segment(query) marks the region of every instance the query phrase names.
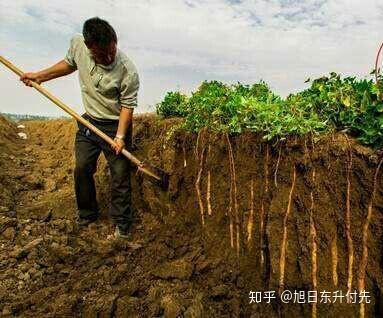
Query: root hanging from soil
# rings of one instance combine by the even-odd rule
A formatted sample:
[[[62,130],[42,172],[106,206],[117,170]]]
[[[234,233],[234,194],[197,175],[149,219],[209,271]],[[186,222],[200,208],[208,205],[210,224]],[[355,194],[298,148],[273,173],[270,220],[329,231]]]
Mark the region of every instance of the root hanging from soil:
[[[337,234],[335,234],[335,236],[331,243],[331,248],[332,266],[332,275],[334,287],[337,287],[338,283],[338,275],[337,271],[338,263],[338,259],[337,240]]]
[[[350,293],[352,288],[353,276],[353,272],[354,250],[351,229],[351,206],[350,202],[351,192],[351,181],[350,177],[352,168],[352,153],[350,144],[348,139],[346,136],[349,147],[349,155],[347,167],[347,174],[346,178],[347,182],[346,207],[346,215],[345,219],[346,227],[346,232],[348,252],[348,271],[347,288],[347,292]]]
[[[274,175],[274,179],[275,187],[278,187],[277,178],[278,170],[280,162],[281,156],[282,146],[280,146],[279,151],[278,157],[275,170]]]
[[[229,216],[229,224],[230,240],[231,248],[234,248],[234,232],[233,219],[234,203],[233,194],[234,190],[233,183],[233,172],[232,168],[231,161],[230,151],[228,151],[229,155],[229,161],[230,181],[230,185],[229,204],[228,214]],[[230,140],[228,134],[225,135],[225,136],[229,146],[230,144]]]
[[[312,285],[313,291],[317,291],[317,239],[317,235],[314,218],[313,216],[314,212],[314,188],[310,194],[311,203],[310,210],[310,227],[311,247],[312,245],[311,253],[312,275]],[[312,306],[312,318],[316,318],[317,316],[317,304],[314,302]],[[313,169],[312,174],[312,181],[313,189],[315,185],[315,183],[316,171],[314,167]]]
[[[207,179],[207,193],[206,197],[207,203],[207,209],[209,217],[211,215],[212,215],[211,198],[211,172],[209,169]]]
[[[369,225],[371,221],[377,188],[377,182],[378,176],[381,166],[383,162],[383,159],[381,159],[378,165],[374,175],[373,184],[373,189],[370,201],[368,207],[367,217],[365,222],[363,226],[362,239],[362,249],[363,247],[362,254],[361,263],[359,269],[358,282],[358,286],[359,292],[365,291],[365,281],[366,271],[368,259],[368,231]],[[364,318],[365,314],[365,304],[363,301],[360,305],[360,318]]]
[[[279,289],[279,293],[281,294],[284,288],[285,266],[286,257],[287,241],[288,235],[287,231],[287,227],[288,217],[291,211],[292,201],[293,196],[296,182],[296,168],[294,164],[293,169],[293,174],[292,183],[289,195],[288,203],[285,215],[283,222],[283,235],[281,247],[280,262],[280,270]]]
[[[236,245],[237,255],[239,258],[241,246],[241,225],[238,206],[237,195],[237,188],[236,184],[237,180],[236,176],[235,163],[232,147],[229,136],[230,135],[226,134],[226,139],[228,144],[229,162],[231,178],[231,190],[232,188],[231,194],[232,198],[231,202],[232,206],[231,211],[234,211],[234,215],[236,228]]]
[[[264,202],[262,198],[260,213],[260,251],[260,258],[261,266],[263,266],[264,262],[264,248],[263,243],[264,239],[263,235],[264,227],[264,214],[265,216]]]
[[[233,217],[233,194],[232,175],[232,167],[229,159],[230,180],[230,185],[229,204],[228,212],[229,218],[229,224],[230,240],[231,248],[234,248],[234,236]]]
[[[187,167],[186,152],[185,145],[184,144],[182,148],[183,150],[183,165],[185,169]]]
[[[266,153],[265,170],[265,193],[268,193],[269,185],[269,171],[268,167],[269,161],[269,146],[267,143],[266,148]]]
[[[199,155],[199,145],[201,136],[203,132],[203,130],[200,130],[198,133],[196,142],[195,151],[195,155],[198,159]]]
[[[269,162],[269,146],[270,145],[266,144],[266,156],[264,164],[264,190],[261,201],[260,220],[260,245],[261,251],[260,249],[261,266],[263,266],[265,260],[264,253],[264,237],[265,233],[264,229],[265,223],[265,217],[266,219],[264,204],[265,197],[268,192],[268,178],[269,172],[268,168]]]
[[[250,213],[248,221],[247,230],[248,236],[247,238],[248,246],[249,248],[252,241],[253,232],[254,220],[254,181],[252,177],[250,185]]]
[[[201,133],[199,133],[197,139],[196,147],[195,151],[197,159],[197,162],[199,162],[199,168],[195,184],[199,206],[202,226],[206,225],[205,224],[205,215],[201,192],[201,181],[204,165],[204,157],[206,149],[204,145],[202,149],[199,153],[199,142]]]
[[[211,199],[211,172],[210,168],[209,168],[207,176],[207,194],[206,192],[207,210],[209,216],[213,215],[212,214]],[[211,157],[210,156],[211,147],[209,143],[207,157]]]

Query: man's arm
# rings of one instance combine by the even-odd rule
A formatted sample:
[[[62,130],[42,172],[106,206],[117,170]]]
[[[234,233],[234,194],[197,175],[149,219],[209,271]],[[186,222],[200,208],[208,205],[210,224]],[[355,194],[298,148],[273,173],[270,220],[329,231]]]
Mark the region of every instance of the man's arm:
[[[139,86],[139,79],[137,71],[134,66],[130,72],[126,72],[121,84],[121,90],[119,100],[121,107],[119,118],[119,122],[118,129],[116,135],[115,141],[116,147],[111,147],[116,151],[116,155],[120,153],[125,145],[124,139],[125,140],[128,142],[130,147],[132,145],[132,141],[133,115],[134,108],[137,106],[137,98]],[[127,141],[126,137],[131,138]]]
[[[69,64],[63,60],[61,60],[61,61],[50,67],[46,69],[42,70],[38,72],[34,72],[24,73],[20,78],[20,80],[24,82],[27,86],[32,86],[32,82],[35,82],[39,84],[50,80],[56,78],[67,75],[75,71],[77,69]]]
[[[119,154],[125,146],[125,144],[124,140],[125,140],[127,135],[130,139],[132,134],[128,134],[131,129],[132,129],[133,119],[133,114],[134,108],[121,107],[121,111],[120,112],[118,129],[116,134],[116,138],[114,140],[117,146],[112,148],[116,151],[116,154]],[[128,140],[128,144],[129,143],[133,142],[130,140]]]

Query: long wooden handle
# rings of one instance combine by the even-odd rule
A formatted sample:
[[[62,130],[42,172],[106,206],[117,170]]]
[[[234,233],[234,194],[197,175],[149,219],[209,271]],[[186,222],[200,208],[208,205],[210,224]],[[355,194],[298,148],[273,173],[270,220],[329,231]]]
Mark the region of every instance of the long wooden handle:
[[[63,110],[74,118],[92,131],[111,145],[115,146],[116,145],[113,139],[106,135],[106,134],[86,120],[64,103],[53,95],[47,90],[40,85],[32,81],[31,84],[34,88],[54,103]],[[137,158],[124,148],[121,153],[128,159],[137,166],[139,170],[148,175],[158,180],[161,180],[161,177],[160,177],[146,168],[144,167],[144,163]],[[12,63],[2,56],[0,56],[0,62],[16,74],[21,77],[24,73]]]

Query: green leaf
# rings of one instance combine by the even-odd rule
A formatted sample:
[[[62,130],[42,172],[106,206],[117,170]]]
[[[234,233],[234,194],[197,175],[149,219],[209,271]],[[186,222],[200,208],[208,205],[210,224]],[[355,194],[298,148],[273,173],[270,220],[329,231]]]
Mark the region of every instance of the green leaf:
[[[380,103],[376,105],[376,111],[379,112],[383,112],[383,104],[381,103]]]

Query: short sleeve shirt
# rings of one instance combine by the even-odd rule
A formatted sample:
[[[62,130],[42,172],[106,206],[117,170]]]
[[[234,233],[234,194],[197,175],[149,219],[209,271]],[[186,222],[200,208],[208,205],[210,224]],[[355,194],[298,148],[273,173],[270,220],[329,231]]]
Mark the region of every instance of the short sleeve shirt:
[[[107,119],[118,120],[121,107],[134,108],[137,106],[137,98],[139,86],[139,79],[136,67],[130,59],[122,52],[118,49],[113,63],[107,66],[95,63],[94,59],[85,44],[83,36],[79,34],[74,36],[71,40],[70,47],[64,60],[70,65],[79,71],[79,79],[83,103],[86,111],[90,116],[96,119]]]

